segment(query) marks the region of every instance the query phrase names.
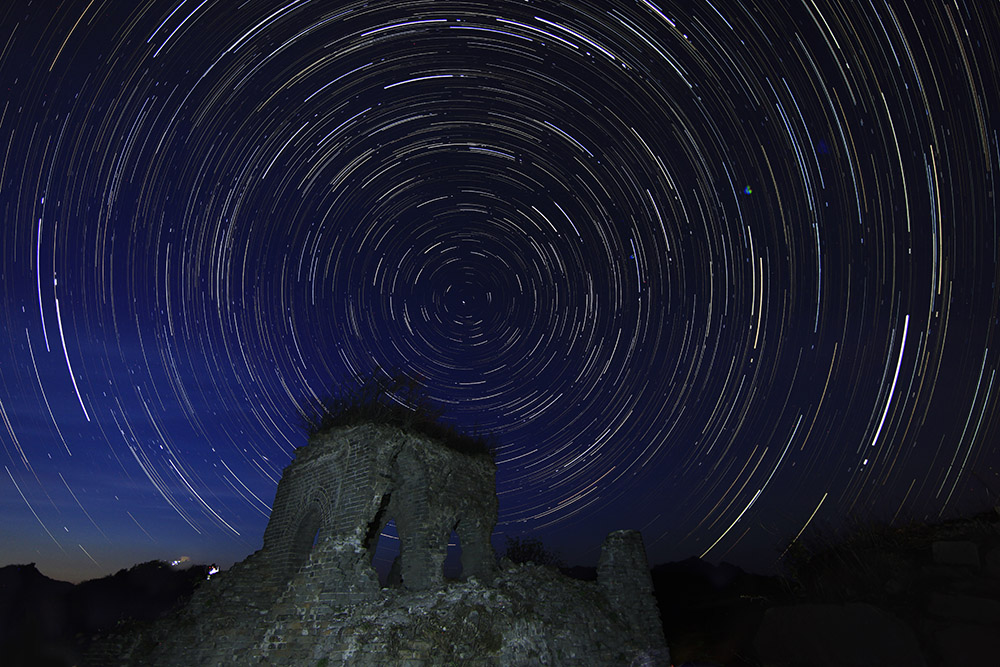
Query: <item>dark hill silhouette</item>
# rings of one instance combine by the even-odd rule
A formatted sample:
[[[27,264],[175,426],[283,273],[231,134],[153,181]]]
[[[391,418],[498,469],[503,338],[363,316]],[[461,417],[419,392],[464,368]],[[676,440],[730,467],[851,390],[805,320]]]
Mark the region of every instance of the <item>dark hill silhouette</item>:
[[[730,667],[755,667],[759,664],[748,650],[766,607],[790,600],[788,586],[779,577],[753,574],[727,562],[715,565],[694,556],[685,560],[653,566],[651,573],[665,634],[674,664],[723,665]]]
[[[13,664],[33,664],[62,664],[58,659],[63,651],[42,651],[43,647],[54,642],[63,642],[67,637],[69,611],[67,602],[74,586],[70,583],[53,580],[42,574],[33,563],[25,565],[12,565],[0,569],[0,655],[4,656],[4,662],[13,658]]]
[[[91,580],[75,585],[45,577],[33,564],[5,566],[0,570],[0,663],[7,665],[55,666],[79,664],[82,651],[91,635],[109,629],[126,620],[149,621],[159,617],[191,595],[196,585],[207,578],[208,566],[198,566],[177,570],[160,561],[149,561],[99,579]]]

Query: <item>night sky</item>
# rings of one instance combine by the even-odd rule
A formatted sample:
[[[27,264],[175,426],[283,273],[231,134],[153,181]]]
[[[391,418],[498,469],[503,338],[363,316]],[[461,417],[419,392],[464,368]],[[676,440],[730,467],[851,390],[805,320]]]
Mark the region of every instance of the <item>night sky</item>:
[[[155,558],[230,565],[259,548],[280,473],[306,439],[298,416],[380,366],[417,377],[453,423],[498,436],[499,547],[505,535],[539,537],[571,563],[594,564],[604,534],[620,527],[641,529],[653,564],[695,555],[769,573],[789,539],[857,517],[934,519],[981,508],[1000,495],[997,171],[1000,167],[1000,6],[994,2],[572,0],[568,1],[334,0],[6,0],[0,9],[0,457],[0,564],[34,562],[48,576],[78,581]]]

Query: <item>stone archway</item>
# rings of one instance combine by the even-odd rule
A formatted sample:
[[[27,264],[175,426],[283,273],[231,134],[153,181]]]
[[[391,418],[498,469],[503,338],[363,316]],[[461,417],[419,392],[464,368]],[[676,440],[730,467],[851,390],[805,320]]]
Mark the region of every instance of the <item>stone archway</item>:
[[[292,573],[296,571],[308,560],[309,555],[320,536],[323,520],[323,516],[319,503],[313,502],[308,507],[301,515],[289,546],[287,561],[287,566]]]

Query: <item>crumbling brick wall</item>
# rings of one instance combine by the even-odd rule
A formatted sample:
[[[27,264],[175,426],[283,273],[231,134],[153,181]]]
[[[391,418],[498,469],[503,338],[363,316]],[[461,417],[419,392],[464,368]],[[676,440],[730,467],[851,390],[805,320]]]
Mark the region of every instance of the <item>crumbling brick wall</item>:
[[[366,424],[335,429],[316,436],[309,445],[296,451],[296,458],[282,473],[261,554],[277,575],[288,580],[305,567],[327,571],[327,593],[336,593],[336,587],[351,588],[353,599],[378,590],[377,581],[360,589],[356,577],[348,581],[342,575],[357,574],[359,561],[370,562],[380,534],[389,520],[394,518],[400,540],[400,560],[403,586],[414,591],[432,588],[443,584],[443,564],[451,531],[456,530],[462,545],[463,576],[489,580],[495,566],[490,537],[497,520],[497,500],[495,494],[495,464],[487,457],[454,452],[427,438],[386,425]],[[361,550],[345,549],[345,540],[359,541]]]

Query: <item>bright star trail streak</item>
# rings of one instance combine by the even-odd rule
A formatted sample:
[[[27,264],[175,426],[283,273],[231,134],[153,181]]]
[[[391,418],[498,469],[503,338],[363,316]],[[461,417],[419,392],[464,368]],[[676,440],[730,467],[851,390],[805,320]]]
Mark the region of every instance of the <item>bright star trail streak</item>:
[[[35,562],[46,575],[77,581],[152,559],[229,565],[259,548],[278,478],[305,437],[298,420],[325,396],[382,367],[417,378],[448,421],[496,434],[500,519],[495,538],[536,536],[571,561],[592,565],[608,530],[640,528],[653,564],[698,555],[773,573],[790,541],[854,518],[930,520],[994,505],[1000,495],[997,174],[1000,167],[1000,4],[973,0],[841,3],[832,0],[672,2],[664,0],[464,1],[208,0],[8,0],[0,9],[0,293],[0,450],[6,474],[0,478],[0,564]]]

